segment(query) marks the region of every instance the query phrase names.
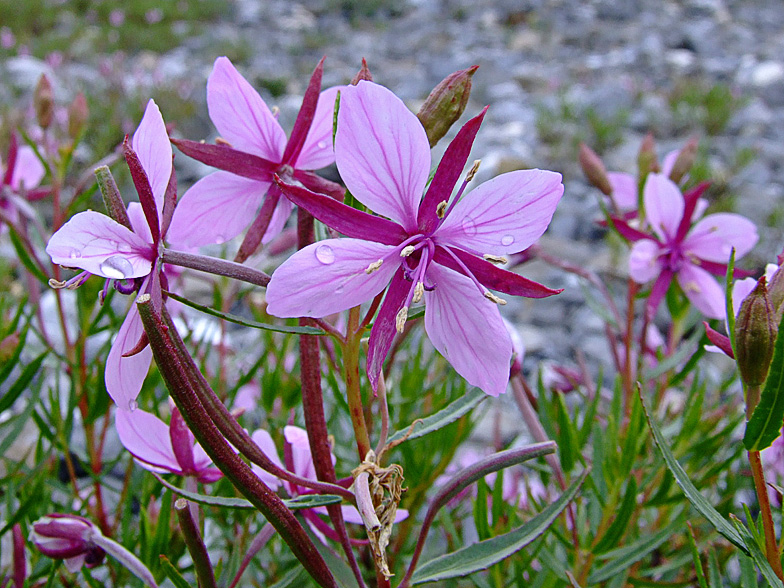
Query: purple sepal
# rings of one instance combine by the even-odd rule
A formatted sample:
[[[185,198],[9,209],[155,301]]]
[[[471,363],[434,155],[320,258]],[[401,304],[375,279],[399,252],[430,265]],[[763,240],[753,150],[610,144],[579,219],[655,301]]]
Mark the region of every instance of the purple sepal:
[[[272,174],[278,169],[279,165],[261,157],[235,149],[226,145],[217,145],[182,139],[171,139],[172,143],[184,154],[205,164],[254,180],[268,182],[272,181]]]

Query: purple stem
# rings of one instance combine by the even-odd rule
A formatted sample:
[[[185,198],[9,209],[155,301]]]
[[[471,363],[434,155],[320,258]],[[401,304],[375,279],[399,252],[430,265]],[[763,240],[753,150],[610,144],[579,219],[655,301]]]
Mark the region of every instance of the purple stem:
[[[208,256],[177,251],[170,249],[164,249],[161,255],[162,262],[236,279],[260,286],[266,287],[270,280],[270,276],[263,272],[238,263]]]
[[[188,550],[193,561],[196,574],[200,588],[216,588],[214,572],[206,547],[203,541],[197,525],[189,507],[189,503],[186,499],[180,498],[175,501],[174,507],[183,536]]]

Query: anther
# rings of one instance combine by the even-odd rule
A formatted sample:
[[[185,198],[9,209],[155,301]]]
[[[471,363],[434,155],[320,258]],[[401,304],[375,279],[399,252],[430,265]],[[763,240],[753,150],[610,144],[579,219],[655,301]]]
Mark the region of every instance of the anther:
[[[436,210],[436,214],[439,219],[443,219],[445,215],[446,209],[448,204],[446,200],[440,202],[437,206]]]
[[[219,136],[220,137],[216,137],[215,141],[216,145],[221,145],[225,146],[232,147],[231,143],[225,139]]]
[[[380,259],[375,262],[371,263],[365,270],[365,274],[370,274],[378,270],[381,266],[383,262],[383,259]]]
[[[415,286],[414,292],[412,300],[413,303],[419,303],[422,299],[424,292],[424,285],[422,281],[419,281]]]
[[[474,177],[478,170],[481,163],[481,159],[476,159],[473,163],[472,167],[468,173],[468,174],[465,181],[468,183],[472,181]]]
[[[67,286],[67,282],[63,281],[59,281],[52,278],[48,279],[48,284],[51,288],[56,289],[61,289],[66,287]]]
[[[408,315],[408,307],[404,306],[399,311],[396,316],[396,329],[399,334],[403,332]]]
[[[484,292],[485,297],[495,303],[499,305],[505,305],[507,304],[506,300],[503,299],[499,297],[488,291]]]
[[[411,255],[416,249],[414,245],[408,245],[402,249],[400,253],[401,258],[402,257],[407,257]]]
[[[483,257],[486,260],[492,263],[499,264],[504,264],[508,263],[508,259],[502,256],[497,256],[489,254],[484,254]]]

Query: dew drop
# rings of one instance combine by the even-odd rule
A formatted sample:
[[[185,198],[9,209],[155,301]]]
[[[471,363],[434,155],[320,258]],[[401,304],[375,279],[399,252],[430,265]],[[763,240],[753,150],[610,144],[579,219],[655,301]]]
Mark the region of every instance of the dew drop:
[[[135,400],[130,400],[128,404],[129,410],[133,412],[134,411],[138,408],[138,402]]]
[[[476,226],[474,222],[470,217],[465,217],[461,223],[463,231],[467,237],[472,237],[477,234],[477,230]]]
[[[334,252],[330,246],[325,244],[321,244],[316,247],[315,254],[317,260],[326,265],[332,264],[335,260],[335,256]]]
[[[73,249],[75,250],[71,250],[69,257],[72,259],[77,259],[81,257],[81,255],[80,251]]]
[[[513,236],[511,235],[506,235],[501,238],[501,244],[505,246],[509,246],[513,244],[515,240]]]
[[[317,147],[320,149],[324,149],[327,147],[327,143],[324,141],[320,141],[317,143]]]
[[[124,242],[121,242],[117,244],[117,250],[122,253],[129,253],[133,252],[131,247],[128,243]]]
[[[109,257],[99,264],[99,268],[105,277],[115,279],[124,279],[130,276],[133,272],[133,268],[130,262],[125,258],[118,255],[114,255]]]
[[[216,244],[221,244],[225,243],[226,239],[224,235],[220,234],[218,234],[217,236],[216,234],[215,240]]]

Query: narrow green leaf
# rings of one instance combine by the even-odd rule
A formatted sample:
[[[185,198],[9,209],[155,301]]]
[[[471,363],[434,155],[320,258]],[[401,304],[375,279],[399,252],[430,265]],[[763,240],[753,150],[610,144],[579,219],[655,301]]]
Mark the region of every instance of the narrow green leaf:
[[[564,472],[570,472],[573,468],[577,459],[576,454],[578,450],[577,445],[577,433],[574,425],[571,420],[563,395],[559,393],[555,393],[556,403],[555,402],[558,418],[558,424],[559,436],[556,440],[558,444],[561,464]]]
[[[784,588],[784,584],[776,575],[755,539],[750,534],[746,528],[737,517],[731,516],[732,522],[735,526],[742,537],[747,548],[749,556],[754,560],[763,576],[773,588]]]
[[[627,569],[657,548],[682,527],[684,516],[679,516],[664,529],[633,544],[616,551],[619,555],[608,563],[589,575],[587,583],[589,585],[601,582],[617,576],[623,571]]]
[[[0,413],[11,407],[16,399],[28,388],[30,383],[38,372],[43,361],[48,353],[48,351],[45,351],[37,357],[25,367],[22,373],[16,381],[6,392],[0,399]]]
[[[700,588],[708,588],[708,585],[701,559],[691,525],[687,523],[688,530],[687,534],[694,567]]]
[[[211,506],[227,508],[257,510],[249,501],[244,499],[214,496],[204,495],[190,492],[172,485],[155,472],[151,472],[154,477],[164,486],[176,494],[194,502]],[[284,499],[283,502],[289,509],[293,510],[317,507],[340,503],[342,498],[336,495],[326,495],[308,494],[289,499]]]
[[[24,349],[29,328],[29,325],[26,325],[19,335],[19,342],[13,353],[5,362],[3,366],[0,370],[0,385],[7,379],[18,364],[23,349]]]
[[[727,271],[725,279],[725,315],[727,319],[728,334],[733,352],[735,352],[735,315],[732,302],[732,293],[733,287],[734,271],[736,252],[734,246],[731,251],[730,258],[727,267]]]
[[[161,565],[167,578],[174,584],[176,588],[192,588],[190,584],[185,579],[165,555],[160,554],[159,558],[160,558]]]
[[[635,477],[631,477],[628,482],[624,496],[616,517],[603,536],[592,550],[593,553],[603,553],[614,547],[621,539],[636,506],[637,492],[637,485]]]
[[[668,447],[658,427],[649,414],[642,396],[641,390],[638,386],[638,391],[645,415],[657,446],[662,455],[667,466],[689,501],[713,526],[723,536],[748,555],[748,550],[741,536],[737,531],[708,501],[695,487]]]
[[[279,581],[268,587],[271,588],[287,588],[292,585],[297,586],[303,586],[306,582],[307,574],[304,568],[297,566],[288,571]]]
[[[48,284],[49,278],[35,262],[31,256],[26,246],[18,236],[12,227],[9,234],[14,248],[20,260],[26,269],[38,280],[44,284]]]
[[[415,421],[412,426],[392,434],[389,438],[388,443],[400,442],[404,439],[409,440],[415,439],[436,431],[457,420],[472,410],[488,397],[480,388],[472,388],[467,393],[436,413],[423,419]]]
[[[751,417],[747,423],[743,441],[745,448],[749,451],[760,451],[770,446],[775,439],[781,434],[782,423],[784,419],[784,336],[777,336],[774,351],[769,370],[759,401]],[[779,334],[784,326],[784,317],[779,326]]]
[[[533,518],[521,526],[505,534],[468,546],[446,555],[430,560],[417,569],[412,578],[412,583],[417,584],[464,576],[484,569],[508,557],[523,548],[545,532],[559,515],[574,498],[588,474],[586,469],[577,479],[556,501],[549,505]]]
[[[487,485],[484,480],[479,480],[477,484],[477,496],[474,502],[474,507],[473,512],[475,525],[479,539],[484,540],[488,539],[492,536],[488,522],[487,495]]]
[[[741,588],[758,588],[757,572],[752,559],[739,554],[738,560],[740,569],[740,584]]]
[[[167,292],[169,297],[190,307],[215,317],[247,327],[271,331],[291,334],[310,335],[326,335],[325,331],[317,327],[301,326],[294,326],[278,325],[263,323],[247,319],[228,313],[218,311],[210,307],[199,304],[172,292]]]

